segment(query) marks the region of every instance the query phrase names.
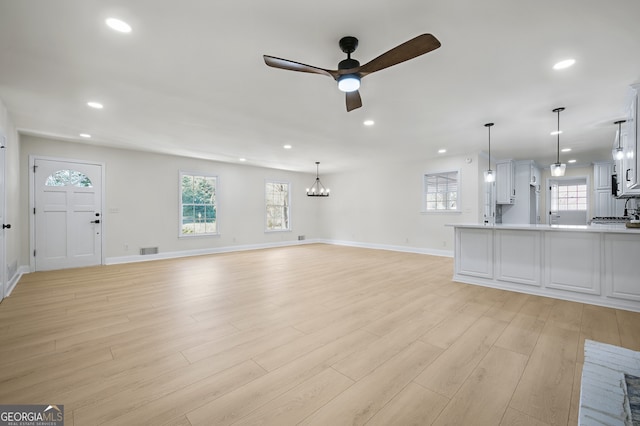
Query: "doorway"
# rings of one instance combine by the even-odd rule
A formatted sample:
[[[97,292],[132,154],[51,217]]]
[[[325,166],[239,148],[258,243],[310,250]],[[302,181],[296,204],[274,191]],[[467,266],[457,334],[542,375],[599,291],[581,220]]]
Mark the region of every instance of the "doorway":
[[[589,204],[588,191],[588,181],[586,177],[564,177],[560,178],[549,178],[548,184],[549,191],[547,201],[549,208],[549,225],[587,225],[588,209]]]
[[[6,258],[6,245],[5,232],[11,225],[5,223],[5,217],[6,213],[5,208],[5,162],[6,138],[4,134],[0,131],[0,224],[2,224],[2,229],[0,229],[0,302],[2,301],[7,290],[7,286],[6,282],[7,278],[6,273],[7,269]]]
[[[99,265],[103,263],[103,220],[102,215],[103,193],[103,164],[78,161],[42,158],[32,158],[33,182],[33,248],[32,257],[35,271],[39,271]]]

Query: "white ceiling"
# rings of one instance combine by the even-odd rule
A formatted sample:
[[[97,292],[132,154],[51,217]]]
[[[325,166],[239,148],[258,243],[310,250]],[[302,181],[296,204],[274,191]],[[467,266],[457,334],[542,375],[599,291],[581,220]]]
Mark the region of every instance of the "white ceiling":
[[[0,0],[0,96],[21,133],[45,135],[86,143],[154,151],[232,162],[244,157],[248,164],[314,173],[314,161],[322,161],[321,173],[389,162],[435,157],[439,148],[447,148],[447,155],[471,155],[487,149],[487,134],[483,124],[492,120],[492,157],[536,160],[544,167],[555,160],[556,138],[548,133],[557,127],[553,108],[563,105],[561,146],[574,149],[570,154],[561,154],[562,162],[574,157],[580,163],[609,158],[615,134],[614,120],[623,117],[628,85],[640,81],[640,0],[542,0],[534,1],[494,0],[367,0],[307,2],[296,0],[244,1],[176,0]],[[443,43],[441,49],[366,77],[360,90],[364,107],[346,113],[344,97],[330,77],[268,68],[262,60],[263,53],[333,70],[344,57],[337,42],[344,35],[358,36],[360,44],[353,56],[363,64],[387,50],[422,33],[432,33]],[[128,21],[134,29],[130,34],[115,33],[103,21],[112,16]],[[569,57],[576,58],[576,66],[563,71],[552,71],[553,63]],[[105,109],[97,111],[85,106],[90,99],[104,103]],[[375,119],[375,127],[362,126],[364,119]],[[84,131],[94,136],[88,141],[77,136]],[[294,145],[292,150],[283,150],[284,143]]]

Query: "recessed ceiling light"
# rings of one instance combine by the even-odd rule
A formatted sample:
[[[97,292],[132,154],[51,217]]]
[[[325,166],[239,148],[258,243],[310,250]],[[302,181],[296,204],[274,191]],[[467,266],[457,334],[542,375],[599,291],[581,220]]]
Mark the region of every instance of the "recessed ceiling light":
[[[447,152],[447,150],[445,149],[440,149],[439,148],[438,153],[442,154]]]
[[[575,64],[575,59],[567,59],[559,62],[554,65],[553,68],[555,70],[559,70],[568,68]]]
[[[558,131],[557,130],[555,131],[550,132],[550,135],[555,135],[562,134],[563,132],[562,130]]]
[[[124,33],[128,33],[132,30],[131,26],[127,23],[121,20],[114,18],[109,18],[104,22],[111,28],[116,31]]]
[[[573,149],[569,148],[565,148],[561,149],[561,152],[569,152]]]
[[[575,159],[572,159],[568,160],[568,163],[576,163],[577,160]]]
[[[83,138],[91,138],[91,135],[87,133],[80,133],[79,136]]]
[[[87,105],[92,108],[97,109],[103,109],[103,105],[102,104],[98,102],[90,101],[91,102],[87,102]]]
[[[242,162],[246,162],[247,161],[246,158],[239,158],[239,161]]]
[[[374,120],[366,120],[362,123],[366,126],[371,126],[375,124]]]
[[[287,149],[292,149],[292,145],[287,144],[282,146],[284,147],[282,148]]]

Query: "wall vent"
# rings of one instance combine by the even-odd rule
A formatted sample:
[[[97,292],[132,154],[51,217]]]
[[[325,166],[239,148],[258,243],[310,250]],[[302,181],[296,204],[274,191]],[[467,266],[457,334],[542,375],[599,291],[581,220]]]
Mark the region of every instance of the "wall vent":
[[[140,255],[147,255],[158,254],[158,251],[159,253],[158,247],[147,247],[145,248],[141,248],[140,251]]]
[[[306,238],[305,235],[298,235],[298,241],[306,240],[304,239]]]

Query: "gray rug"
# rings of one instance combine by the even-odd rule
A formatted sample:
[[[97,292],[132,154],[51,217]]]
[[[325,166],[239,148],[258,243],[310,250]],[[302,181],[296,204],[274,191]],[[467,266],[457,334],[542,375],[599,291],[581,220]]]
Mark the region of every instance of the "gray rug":
[[[631,418],[633,426],[640,426],[640,377],[635,376],[627,374],[625,374],[625,380],[627,388],[627,391],[629,406],[631,413]]]

